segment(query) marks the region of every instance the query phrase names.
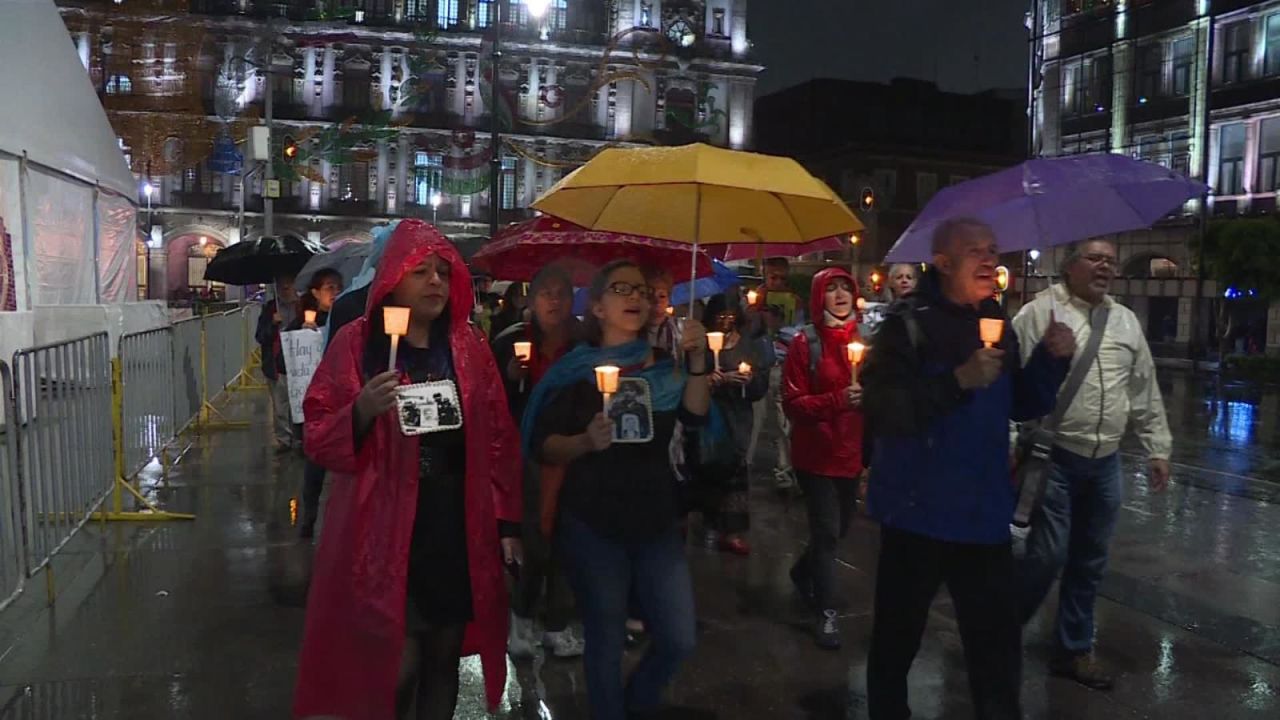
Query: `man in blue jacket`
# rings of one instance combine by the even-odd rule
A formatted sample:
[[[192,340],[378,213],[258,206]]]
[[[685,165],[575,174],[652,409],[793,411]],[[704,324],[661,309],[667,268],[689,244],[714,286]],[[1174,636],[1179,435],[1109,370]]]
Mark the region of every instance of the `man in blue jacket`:
[[[878,565],[874,621],[867,676],[870,720],[899,720],[911,717],[907,701],[907,675],[917,652],[934,596],[942,583],[948,586],[964,648],[976,717],[982,720],[1020,719],[1021,636],[1009,527],[1016,499],[1009,464],[1009,421],[1040,417],[1050,412],[1075,350],[1074,335],[1062,324],[1053,322],[1023,368],[1016,335],[1006,323],[1002,340],[992,348],[984,348],[979,335],[979,318],[1006,318],[994,299],[998,247],[992,230],[977,220],[957,219],[941,224],[933,238],[934,266],[914,293],[896,304],[880,327],[862,373],[864,411],[874,436],[868,504],[870,513],[881,525],[881,550]]]

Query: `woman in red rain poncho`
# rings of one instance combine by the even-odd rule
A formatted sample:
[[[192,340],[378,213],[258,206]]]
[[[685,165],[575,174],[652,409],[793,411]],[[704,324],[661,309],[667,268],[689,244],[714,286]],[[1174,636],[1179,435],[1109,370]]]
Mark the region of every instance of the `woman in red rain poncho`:
[[[507,602],[502,563],[519,561],[518,526],[521,516],[519,440],[506,407],[502,381],[486,341],[467,321],[472,302],[470,275],[455,248],[430,225],[407,219],[394,230],[371,287],[365,317],[348,324],[335,337],[313,379],[304,402],[306,450],[311,459],[335,473],[312,578],[293,716],[372,720],[452,718],[458,690],[458,657],[480,654],[489,708],[496,708],[504,687]],[[394,404],[398,385],[434,381],[453,385],[460,399],[462,428],[413,436],[403,435]],[[390,342],[382,327],[385,304],[411,308],[409,333],[400,340],[396,371],[387,372]],[[441,424],[457,412],[440,410]]]
[[[841,647],[834,605],[834,570],[838,541],[847,535],[856,504],[857,480],[863,469],[862,442],[863,435],[862,386],[854,384],[847,346],[858,339],[856,300],[859,291],[855,279],[844,269],[828,268],[816,273],[811,282],[810,310],[812,323],[792,339],[783,369],[782,404],[791,424],[791,459],[807,501],[810,536],[809,546],[790,571],[793,582],[818,615],[814,637],[820,647],[833,650]]]

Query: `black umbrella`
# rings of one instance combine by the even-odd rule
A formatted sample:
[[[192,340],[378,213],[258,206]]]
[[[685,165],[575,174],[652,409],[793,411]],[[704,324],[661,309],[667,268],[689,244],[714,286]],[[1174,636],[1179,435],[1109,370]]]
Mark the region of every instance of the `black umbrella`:
[[[222,250],[215,255],[206,267],[205,280],[234,285],[248,285],[270,283],[282,275],[297,274],[313,255],[328,252],[323,245],[294,234],[285,234],[277,236],[265,236],[253,241],[242,242]]]

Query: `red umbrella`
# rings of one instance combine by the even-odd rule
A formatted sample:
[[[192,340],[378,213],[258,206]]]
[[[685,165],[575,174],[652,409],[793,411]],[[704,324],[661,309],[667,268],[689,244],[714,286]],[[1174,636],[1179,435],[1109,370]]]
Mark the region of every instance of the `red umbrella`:
[[[713,257],[728,262],[743,260],[755,260],[763,254],[768,257],[796,257],[812,253],[839,250],[848,245],[847,237],[842,236],[830,236],[807,243],[789,244],[765,244],[749,243],[707,246],[707,253]]]
[[[599,268],[617,259],[630,259],[643,266],[655,266],[671,272],[675,283],[690,281],[690,246],[686,244],[620,233],[590,230],[552,216],[544,215],[507,227],[471,258],[474,266],[500,280],[529,282],[539,270],[550,264],[559,264],[571,274],[575,285],[586,286]],[[696,277],[711,277],[714,273],[710,259],[705,253],[698,252]]]

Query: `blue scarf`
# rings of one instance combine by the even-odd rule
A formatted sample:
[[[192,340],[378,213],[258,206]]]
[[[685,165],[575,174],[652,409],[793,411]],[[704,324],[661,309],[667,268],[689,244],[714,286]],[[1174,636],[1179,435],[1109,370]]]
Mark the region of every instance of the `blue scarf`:
[[[620,346],[601,348],[585,344],[578,346],[552,365],[530,394],[521,425],[522,446],[526,457],[534,457],[531,452],[534,433],[540,413],[564,388],[582,382],[595,382],[594,368],[601,365],[613,365],[625,368],[641,365],[648,358],[651,348],[645,340],[637,340]],[[687,378],[684,373],[675,371],[673,359],[667,357],[644,369],[626,373],[626,377],[641,377],[649,383],[654,412],[674,411],[681,403]]]

